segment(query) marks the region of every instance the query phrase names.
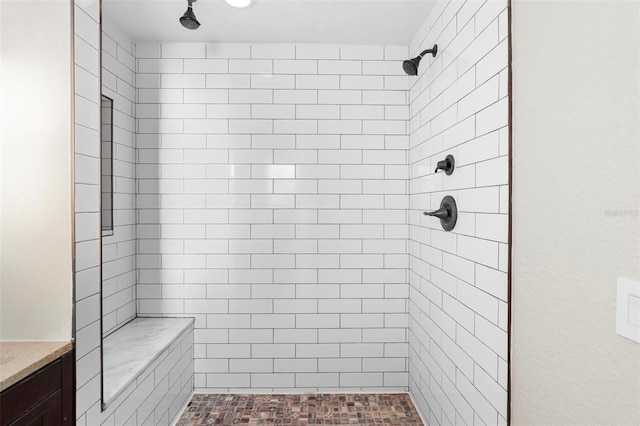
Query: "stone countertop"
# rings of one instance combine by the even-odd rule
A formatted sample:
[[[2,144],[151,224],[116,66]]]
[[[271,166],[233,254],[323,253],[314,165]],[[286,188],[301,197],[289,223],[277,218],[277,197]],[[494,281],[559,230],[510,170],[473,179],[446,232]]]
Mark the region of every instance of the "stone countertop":
[[[7,342],[0,342],[0,391],[2,391],[72,350],[73,346],[72,342],[68,341],[56,342],[31,342],[27,341]]]

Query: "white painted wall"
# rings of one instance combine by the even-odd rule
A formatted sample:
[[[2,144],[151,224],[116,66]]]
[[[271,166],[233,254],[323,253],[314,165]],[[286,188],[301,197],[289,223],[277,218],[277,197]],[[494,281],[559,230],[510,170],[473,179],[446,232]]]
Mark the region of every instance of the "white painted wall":
[[[640,345],[615,334],[615,300],[616,278],[622,276],[637,280],[640,276],[639,223],[639,159],[640,5],[636,2],[515,1],[513,5],[514,163],[513,197],[514,219],[512,318],[512,419],[514,425],[547,424],[640,424]],[[607,216],[606,210],[622,212],[623,216]]]
[[[72,328],[72,234],[71,167],[71,69],[71,11],[69,2],[33,1],[2,1],[0,5],[1,15],[1,92],[2,148],[1,233],[0,340],[70,340]],[[16,20],[16,16],[29,18]]]

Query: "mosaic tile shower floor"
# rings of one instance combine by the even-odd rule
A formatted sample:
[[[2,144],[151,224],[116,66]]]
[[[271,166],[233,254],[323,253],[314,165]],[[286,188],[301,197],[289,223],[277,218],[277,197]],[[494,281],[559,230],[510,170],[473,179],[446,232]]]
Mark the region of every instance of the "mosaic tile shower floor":
[[[178,421],[177,426],[232,425],[281,425],[285,426],[310,425],[329,425],[348,424],[402,426],[423,426],[420,417],[408,394],[333,394],[255,395],[207,394],[195,394]]]

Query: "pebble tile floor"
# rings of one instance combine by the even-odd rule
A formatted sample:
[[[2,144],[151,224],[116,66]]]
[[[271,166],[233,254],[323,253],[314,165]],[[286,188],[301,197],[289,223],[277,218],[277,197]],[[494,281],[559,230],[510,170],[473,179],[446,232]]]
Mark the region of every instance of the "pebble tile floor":
[[[397,394],[306,394],[284,395],[275,394],[267,395],[195,394],[178,421],[176,426],[199,425],[292,425],[333,425],[346,424],[402,426],[423,426],[422,421],[408,394],[401,393]]]

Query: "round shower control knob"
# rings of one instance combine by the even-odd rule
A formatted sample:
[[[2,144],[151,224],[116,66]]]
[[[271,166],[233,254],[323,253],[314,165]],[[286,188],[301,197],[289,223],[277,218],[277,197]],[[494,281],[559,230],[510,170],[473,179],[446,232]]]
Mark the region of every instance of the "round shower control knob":
[[[438,210],[431,212],[423,212],[424,215],[428,216],[432,216],[436,217],[440,219],[441,225],[445,231],[451,231],[455,227],[457,220],[457,206],[454,198],[450,196],[445,196],[442,201]]]

